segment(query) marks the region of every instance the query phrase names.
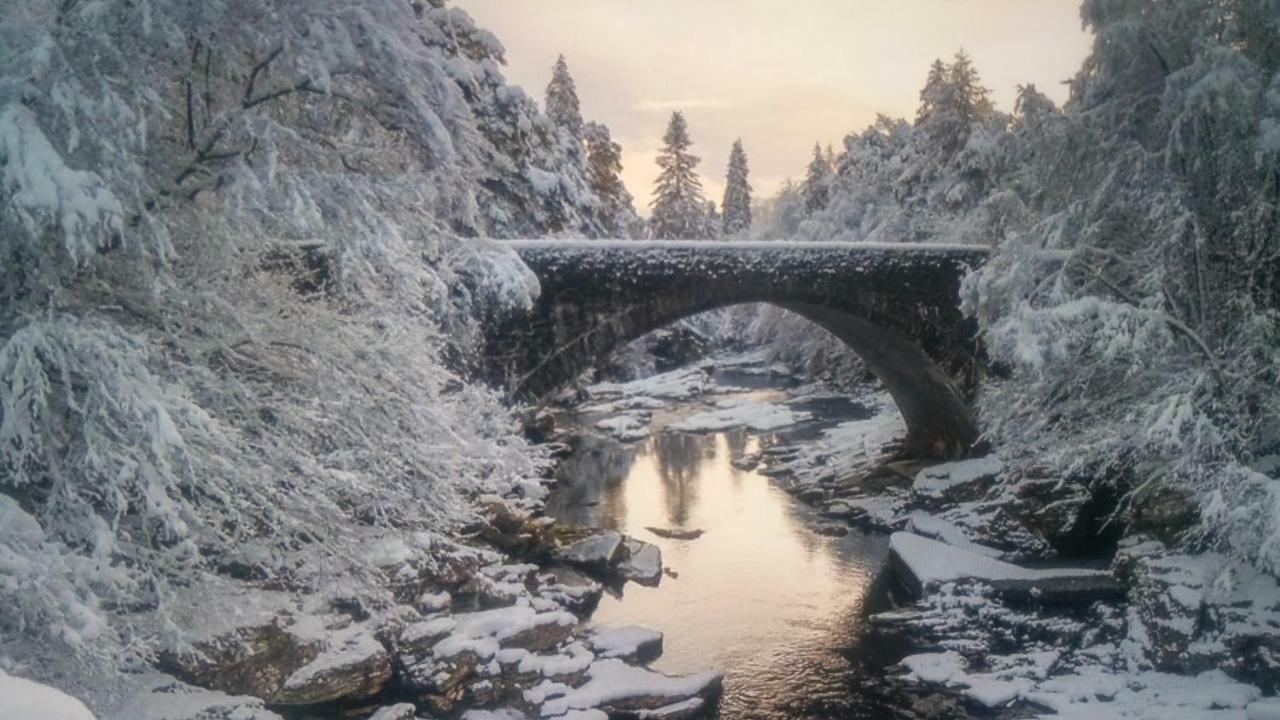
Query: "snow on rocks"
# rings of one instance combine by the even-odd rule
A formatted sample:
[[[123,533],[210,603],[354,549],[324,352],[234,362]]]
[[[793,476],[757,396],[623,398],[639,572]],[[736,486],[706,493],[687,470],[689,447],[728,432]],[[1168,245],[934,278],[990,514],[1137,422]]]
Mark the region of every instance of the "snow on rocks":
[[[696,697],[709,701],[717,699],[722,691],[723,674],[711,671],[682,677],[673,677],[642,668],[629,665],[618,659],[606,659],[595,662],[587,671],[587,683],[543,704],[541,711],[542,717],[555,717],[573,710],[600,708],[609,712],[633,710],[654,710]]]
[[[1136,540],[1125,544],[1117,555],[1114,570],[1128,588],[1131,635],[1140,640],[1145,659],[1160,671],[1195,672],[1211,668],[1223,668],[1272,692],[1280,689],[1280,583],[1247,565],[1216,554],[1190,555],[1169,551],[1159,542]]]
[[[7,720],[95,720],[95,717],[81,701],[51,687],[24,678],[12,676],[0,669],[0,718]]]
[[[587,638],[590,647],[599,657],[609,659],[621,659],[634,662],[649,662],[661,655],[663,647],[663,634],[658,631],[636,626],[626,626],[611,628],[596,628],[591,630]]]
[[[982,458],[941,464],[921,470],[917,475],[912,486],[913,497],[924,506],[935,506],[940,504],[974,500],[982,496],[993,483],[1004,467],[998,456],[990,455]]]
[[[992,587],[1001,595],[1033,597],[1041,602],[1070,602],[1077,603],[1117,597],[1121,590],[1109,571],[1076,568],[1028,569],[912,533],[899,532],[892,535],[890,541],[890,557],[899,580],[917,597],[926,595],[946,583],[976,582]]]
[[[695,367],[681,369],[625,383],[601,383],[587,387],[587,391],[593,398],[639,398],[673,400],[683,400],[705,392],[712,384],[711,376],[705,369]]]
[[[343,698],[365,698],[375,695],[392,676],[391,658],[385,647],[369,631],[354,625],[350,630],[334,634],[329,640],[329,647],[308,663],[295,671],[286,680],[282,688],[271,698],[275,705],[306,705],[323,703]]]
[[[810,419],[811,415],[805,412],[794,410],[784,405],[762,402],[736,400],[723,403],[718,409],[697,414],[670,426],[672,430],[687,432],[713,432],[736,428],[744,428],[759,431],[769,431],[791,426]]]
[[[632,442],[645,439],[651,434],[650,423],[648,415],[638,414],[619,414],[595,422],[596,429],[604,431],[621,442]]]
[[[416,707],[410,703],[400,703],[395,705],[383,707],[376,711],[368,720],[416,720],[417,716],[416,711]]]
[[[117,709],[106,716],[105,720],[281,720],[281,716],[267,709],[263,700],[254,697],[229,695],[221,692],[208,690],[169,680],[154,682],[151,687],[130,697]],[[0,717],[10,718],[0,711]],[[0,700],[0,710],[4,706]]]

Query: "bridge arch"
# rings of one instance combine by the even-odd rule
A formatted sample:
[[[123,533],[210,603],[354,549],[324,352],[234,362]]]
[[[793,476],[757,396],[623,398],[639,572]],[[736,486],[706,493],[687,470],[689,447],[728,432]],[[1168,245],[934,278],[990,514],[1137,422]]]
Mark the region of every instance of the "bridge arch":
[[[959,284],[966,273],[986,260],[987,250],[976,247],[810,243],[761,243],[582,241],[523,241],[510,243],[539,278],[543,290],[531,311],[508,319],[491,330],[485,357],[494,379],[515,399],[541,405],[616,347],[682,319],[719,308],[748,303],[766,303],[782,307],[821,325],[859,355],[893,397],[908,427],[907,452],[915,456],[954,457],[965,454],[977,439],[977,424],[969,400],[981,354],[973,324],[958,309]]]

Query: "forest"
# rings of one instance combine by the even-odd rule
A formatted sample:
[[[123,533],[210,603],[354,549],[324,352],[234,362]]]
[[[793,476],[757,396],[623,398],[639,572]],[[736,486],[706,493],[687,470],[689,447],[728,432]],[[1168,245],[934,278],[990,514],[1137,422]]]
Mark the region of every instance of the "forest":
[[[968,621],[1050,635],[1051,621],[1020,608],[986,612],[987,595],[953,586],[920,606],[937,652],[893,659],[917,686],[1000,690],[989,707],[1027,704],[1045,717],[1142,717],[1151,694],[1103,710],[1081,699],[1144,683],[1166,700],[1183,678],[1213,703],[1174,699],[1161,717],[1255,719],[1279,717],[1280,557],[1280,0],[1084,0],[1079,13],[1093,45],[1061,108],[1030,83],[1019,87],[1014,108],[998,108],[973,59],[961,49],[923,69],[917,114],[879,120],[796,162],[798,179],[767,198],[751,185],[749,143],[705,149],[684,113],[671,113],[652,190],[623,184],[621,147],[606,124],[583,117],[569,62],[561,55],[545,93],[509,83],[503,43],[448,0],[19,0],[0,7],[0,719],[192,720],[701,717],[715,692],[710,676],[657,674],[598,634],[580,638],[579,586],[536,569],[550,556],[590,569],[598,547],[564,540],[541,517],[565,448],[488,381],[482,362],[487,330],[535,307],[542,284],[506,239],[832,243],[985,246],[991,259],[964,278],[956,301],[987,360],[973,392],[981,446],[948,477],[984,478],[984,502],[948,518],[967,547],[1008,540],[1005,559],[1105,562],[1129,601],[1092,606],[1110,630],[1076,640],[1075,654],[1032,679],[981,666],[985,685],[957,670]],[[602,358],[589,381],[650,379],[640,391],[575,389],[632,411],[661,394],[654,353],[754,348],[762,362],[842,391],[868,385],[866,366],[836,338],[782,308],[741,305],[683,321]],[[704,192],[699,152],[729,156],[722,199]],[[842,469],[837,435],[821,461],[801,450],[797,462]],[[906,717],[962,717],[915,707]],[[716,429],[701,415],[685,428]]]

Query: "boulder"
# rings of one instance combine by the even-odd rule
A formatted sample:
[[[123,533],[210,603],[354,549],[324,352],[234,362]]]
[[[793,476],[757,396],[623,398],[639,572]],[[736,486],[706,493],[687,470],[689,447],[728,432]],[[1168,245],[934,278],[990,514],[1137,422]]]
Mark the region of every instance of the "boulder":
[[[591,571],[600,572],[608,571],[614,564],[623,550],[623,536],[615,531],[606,531],[569,542],[554,549],[553,555],[556,560]]]
[[[936,510],[948,505],[980,499],[989,490],[1003,469],[1003,465],[999,458],[993,455],[982,458],[946,463],[923,469],[917,473],[911,488],[912,500],[926,510]]]
[[[115,711],[106,716],[103,720],[136,720],[140,718],[162,718],[166,720],[282,720],[281,716],[267,709],[263,700],[254,697],[229,695],[221,692],[202,689],[170,679],[157,678],[149,688],[130,697]]]
[[[662,559],[661,550],[655,545],[626,536],[623,543],[623,552],[615,567],[615,572],[621,579],[633,581],[646,586],[658,586],[662,577]]]
[[[289,676],[280,690],[270,697],[270,703],[278,705],[313,705],[346,698],[358,699],[372,697],[390,680],[392,673],[390,654],[372,634],[359,628],[335,638],[331,646]]]
[[[295,671],[313,661],[324,649],[324,638],[292,632],[294,626],[285,616],[262,621],[250,618],[248,624],[231,628],[208,638],[197,640],[187,650],[162,652],[158,663],[160,668],[191,684],[239,696],[251,696],[266,699],[274,698],[285,682]]]

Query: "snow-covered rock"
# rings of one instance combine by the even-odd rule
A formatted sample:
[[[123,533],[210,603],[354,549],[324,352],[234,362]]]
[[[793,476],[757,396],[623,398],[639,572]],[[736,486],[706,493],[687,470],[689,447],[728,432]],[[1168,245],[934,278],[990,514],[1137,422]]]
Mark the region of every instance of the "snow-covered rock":
[[[1003,465],[997,456],[991,455],[986,457],[942,464],[921,470],[917,475],[912,486],[913,499],[927,507],[934,507],[943,504],[974,500],[980,497],[991,485],[1002,470]]]
[[[353,631],[340,633],[330,640],[330,646],[305,665],[293,672],[285,681],[282,688],[270,698],[272,703],[282,705],[307,705],[323,703],[345,698],[365,698],[375,695],[392,677],[391,657],[385,648],[368,630],[356,627]]]
[[[587,682],[580,687],[571,689],[562,696],[548,700],[542,707],[542,717],[554,717],[570,711],[597,708],[613,711],[636,710],[653,710],[695,697],[710,700],[718,699],[722,689],[723,675],[717,672],[707,672],[681,677],[672,677],[652,671],[628,665],[617,659],[606,659],[595,662],[587,672]]]
[[[1114,597],[1119,594],[1119,588],[1109,572],[1078,568],[1028,569],[911,533],[897,532],[890,537],[890,555],[899,578],[905,586],[918,597],[928,594],[943,584],[961,582],[977,582],[991,587],[1001,594],[1035,597],[1042,602],[1090,602],[1096,599]]]
[[[657,631],[637,626],[594,628],[587,637],[590,647],[599,657],[607,659],[621,659],[631,662],[650,662],[661,655],[663,648],[663,634]]]
[[[107,716],[106,720],[281,720],[281,716],[267,709],[262,699],[245,696],[235,696],[216,691],[206,690],[175,681],[159,681],[152,687],[129,698],[117,709]],[[9,718],[0,711],[0,717]]]
[[[95,717],[81,701],[51,687],[23,678],[12,676],[0,669],[0,718],[7,720],[95,720]],[[149,720],[144,717],[137,720]]]
[[[746,401],[734,403],[716,410],[700,413],[672,425],[670,429],[686,432],[712,432],[735,428],[744,428],[759,431],[769,431],[791,426],[810,419],[811,414],[781,405],[771,403]]]

